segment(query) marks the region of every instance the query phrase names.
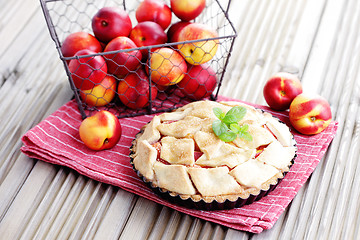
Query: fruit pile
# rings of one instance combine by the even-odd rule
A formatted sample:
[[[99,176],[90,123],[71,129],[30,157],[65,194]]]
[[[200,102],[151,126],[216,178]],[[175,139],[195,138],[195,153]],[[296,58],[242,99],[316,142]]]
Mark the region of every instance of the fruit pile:
[[[176,89],[179,95],[193,100],[199,100],[210,96],[216,87],[218,82],[216,70],[212,69],[210,62],[216,54],[219,43],[219,35],[216,30],[206,24],[192,21],[204,11],[206,0],[171,0],[169,6],[161,0],[142,0],[135,10],[136,24],[132,22],[128,14],[122,6],[104,7],[98,10],[91,20],[92,33],[81,31],[68,34],[61,45],[61,52],[65,60],[75,88],[84,103],[92,107],[100,107],[117,102],[131,109],[141,109],[147,107],[150,101],[154,101],[160,93]],[[179,21],[174,21],[174,14]]]

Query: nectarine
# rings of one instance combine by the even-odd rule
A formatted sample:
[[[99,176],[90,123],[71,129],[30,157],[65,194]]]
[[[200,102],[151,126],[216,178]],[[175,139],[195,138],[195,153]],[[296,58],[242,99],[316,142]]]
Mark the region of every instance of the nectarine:
[[[93,16],[92,21],[92,27],[95,37],[101,41],[106,43],[119,36],[124,36],[128,37],[132,29],[132,23],[130,18],[126,11],[119,7],[111,6],[113,7],[103,7]]]
[[[171,0],[170,5],[171,3],[171,8],[175,15],[180,19],[184,21],[189,21],[194,19],[201,14],[201,13],[204,9],[206,5],[206,0]]]
[[[82,90],[87,90],[92,88],[103,80],[107,73],[107,66],[105,60],[102,56],[98,55],[94,52],[86,49],[84,49],[79,51],[74,55],[80,58],[71,59],[69,63],[69,67],[75,87]],[[85,55],[87,57],[81,57]]]
[[[100,42],[92,35],[88,33],[84,32],[76,32],[68,35],[63,42],[61,48],[62,55],[65,57],[72,57],[79,51],[85,49],[87,49],[96,53],[97,53],[102,51],[102,47]]]
[[[149,101],[150,97],[150,88],[151,90],[151,99],[154,100],[157,95],[157,89],[153,86],[149,87],[149,80],[146,74],[142,68],[139,68],[136,72],[128,74],[125,78],[120,81],[118,85],[117,92],[122,103],[126,106],[133,109],[137,109],[142,108],[148,106]]]
[[[169,29],[167,31],[168,42],[178,42],[178,38],[179,34],[183,27],[184,27],[190,24],[190,22],[186,21],[180,21],[171,25]]]
[[[170,48],[164,47],[158,49],[151,53],[147,65],[148,63],[149,68],[145,68],[152,81],[156,84],[162,86],[166,86],[175,84],[181,81],[187,71],[187,65],[183,57],[176,51]]]
[[[300,81],[296,75],[284,72],[279,72],[270,77],[267,81],[263,89],[263,94],[266,101],[271,108],[275,110],[284,110],[288,109],[290,105],[294,98],[302,92],[302,86]]]
[[[169,6],[161,0],[145,0],[140,3],[136,10],[136,18],[138,22],[151,21],[158,23],[164,30],[170,25],[172,17],[172,12]]]
[[[95,113],[95,114],[84,119],[81,123],[79,130],[80,139],[84,142],[85,146],[93,150],[101,150],[108,149],[113,147],[117,144],[121,137],[122,131],[121,125],[118,118],[112,113],[108,111],[103,110]]]
[[[302,93],[295,97],[290,106],[289,114],[289,118],[292,125],[299,132],[307,135],[311,135],[319,133],[325,129],[330,123],[332,119],[332,115],[330,105],[326,99],[318,95],[310,95]]]
[[[83,101],[90,106],[94,106],[98,107],[107,105],[108,104],[114,99],[116,92],[116,80],[113,76],[107,75],[100,83],[95,85],[94,88],[88,90],[84,90],[80,91],[80,96]]]
[[[167,42],[167,36],[163,29],[158,23],[150,21],[145,21],[137,24],[132,30],[129,37],[138,47],[157,45],[163,44]],[[148,55],[149,50],[147,49],[142,49],[141,51],[143,59],[147,58],[149,54]]]
[[[103,52],[109,52],[118,51],[114,53],[104,55],[108,68],[108,73],[116,75],[126,75],[130,71],[134,71],[140,66],[142,57],[141,51],[133,48],[137,48],[134,42],[128,37],[121,36],[115,38],[108,43],[105,48]]]
[[[188,63],[195,65],[203,64],[211,60],[215,55],[217,51],[219,42],[217,38],[218,36],[217,32],[208,27],[207,25],[199,23],[192,23],[182,28],[179,33],[178,40],[180,42],[190,41],[189,42],[180,44],[176,47],[180,50],[180,52]],[[203,41],[197,41],[203,39],[207,39]]]
[[[203,64],[201,65],[189,65],[187,73],[183,79],[177,84],[181,91],[188,97],[195,100],[199,100],[210,96],[214,90],[217,84],[217,79],[215,71],[207,64]]]

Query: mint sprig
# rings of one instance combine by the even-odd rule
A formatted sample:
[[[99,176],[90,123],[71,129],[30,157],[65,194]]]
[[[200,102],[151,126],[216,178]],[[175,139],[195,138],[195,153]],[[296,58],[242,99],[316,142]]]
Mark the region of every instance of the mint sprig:
[[[246,114],[246,108],[239,106],[235,106],[230,109],[226,114],[219,108],[213,108],[213,112],[218,119],[213,121],[212,128],[214,132],[222,141],[226,142],[230,142],[236,139],[236,137],[242,138],[247,141],[252,141],[252,137],[248,130],[248,124],[240,125],[238,123]]]

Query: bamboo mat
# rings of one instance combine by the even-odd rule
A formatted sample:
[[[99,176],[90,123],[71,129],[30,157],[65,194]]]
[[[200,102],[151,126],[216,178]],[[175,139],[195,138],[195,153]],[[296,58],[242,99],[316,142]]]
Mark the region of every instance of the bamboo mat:
[[[62,64],[58,57],[54,44],[50,38],[39,3],[35,0],[0,1],[0,94],[1,98],[0,119],[0,239],[354,239],[358,238],[360,221],[360,164],[359,159],[360,139],[360,78],[359,74],[360,48],[360,30],[358,26],[360,19],[360,2],[356,0],[272,0],[232,0],[229,15],[238,33],[220,94],[259,104],[265,104],[262,94],[262,86],[272,73],[282,70],[298,74],[305,90],[317,92],[328,99],[332,108],[334,119],[339,122],[338,132],[328,151],[310,178],[272,229],[255,235],[227,228],[186,215],[154,203],[114,187],[91,180],[71,170],[28,158],[20,152],[21,142],[20,137],[28,130],[68,101],[72,96]]]

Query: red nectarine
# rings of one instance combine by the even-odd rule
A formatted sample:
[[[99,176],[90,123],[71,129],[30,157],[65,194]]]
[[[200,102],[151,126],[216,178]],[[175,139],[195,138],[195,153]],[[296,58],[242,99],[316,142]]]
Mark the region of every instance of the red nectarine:
[[[80,96],[83,101],[90,106],[98,106],[96,107],[104,106],[108,104],[112,101],[115,96],[116,92],[116,82],[115,78],[109,75],[107,75],[100,83],[95,85],[94,88],[88,90],[84,90],[80,91]]]
[[[132,29],[132,25],[131,20],[127,12],[119,7],[103,7],[93,16],[92,21],[92,27],[95,37],[101,41],[106,43],[119,36],[124,36],[128,37]]]
[[[142,108],[148,106],[149,101],[150,97],[150,88],[151,90],[151,99],[154,100],[157,95],[157,89],[153,86],[149,87],[149,80],[144,70],[140,68],[136,72],[128,74],[124,79],[120,80],[117,91],[120,99],[123,104],[128,107],[133,109],[137,109]]]
[[[178,42],[178,38],[179,34],[183,27],[184,27],[190,24],[190,22],[186,21],[180,21],[171,25],[167,32],[168,42]]]
[[[212,30],[211,28],[204,24],[198,23],[192,23],[184,27],[183,27],[179,33],[178,40],[179,42],[192,41],[186,43],[180,44],[176,47],[180,50],[180,52],[188,63],[195,65],[203,64],[209,61],[214,57],[216,53],[218,48],[219,40],[217,39],[218,35],[216,31]],[[202,39],[206,39],[208,40],[192,42],[194,40],[200,40]],[[214,37],[216,39],[210,39]]]
[[[206,5],[206,0],[171,0],[171,8],[175,15],[180,19],[184,21],[189,21],[194,19],[201,14],[204,9]]]
[[[181,81],[187,71],[187,65],[183,57],[176,51],[171,48],[163,47],[152,52],[149,58],[148,63],[149,68],[145,68],[152,81],[156,84],[162,86],[166,86],[175,84]]]
[[[300,81],[296,75],[284,72],[279,72],[270,77],[267,81],[263,89],[263,94],[266,101],[271,108],[275,110],[284,110],[288,109],[293,99],[303,91],[302,86]]]
[[[65,57],[72,57],[79,51],[85,49],[87,49],[96,53],[102,51],[102,47],[99,41],[92,35],[88,33],[84,32],[74,32],[76,33],[72,33],[66,37],[62,44],[61,49],[62,55]]]
[[[71,59],[69,63],[69,68],[75,87],[82,90],[87,90],[93,88],[97,84],[101,82],[105,77],[107,73],[107,66],[105,60],[102,56],[98,55],[94,52],[86,49],[84,49],[79,51],[74,55],[80,58]],[[80,57],[85,55],[88,57]]]
[[[170,25],[172,17],[172,12],[169,6],[165,4],[162,0],[144,0],[144,1],[140,3],[140,4],[136,10],[136,18],[138,22],[151,21],[158,23],[164,30]]]
[[[167,42],[167,36],[166,34],[160,25],[154,22],[149,21],[145,21],[137,24],[132,30],[130,34],[130,39],[134,41],[135,44],[139,47],[158,45],[163,44]],[[141,51],[143,59],[146,59],[148,56],[148,49],[142,49]]]
[[[183,79],[177,84],[181,91],[188,97],[195,100],[199,100],[210,96],[214,90],[217,84],[217,79],[215,71],[207,64],[203,64],[201,65],[189,65],[187,73]]]
[[[311,135],[319,133],[325,129],[330,123],[332,119],[332,115],[330,105],[326,99],[318,95],[311,95],[302,93],[295,97],[290,106],[289,117],[291,123],[294,128],[301,133],[308,135]]]
[[[103,51],[106,52],[118,51],[119,52],[104,55],[108,68],[108,72],[115,75],[126,75],[130,71],[134,71],[140,66],[142,57],[141,51],[133,48],[138,48],[133,41],[127,37],[120,36],[120,37],[115,38],[108,43]]]
[[[79,128],[79,132],[80,138],[84,143],[87,147],[93,150],[101,150],[108,149],[113,147],[117,144],[121,137],[122,131],[121,125],[118,118],[112,113],[108,111],[104,110],[97,112],[93,115],[83,120]]]

